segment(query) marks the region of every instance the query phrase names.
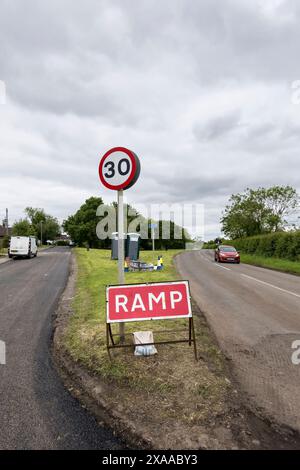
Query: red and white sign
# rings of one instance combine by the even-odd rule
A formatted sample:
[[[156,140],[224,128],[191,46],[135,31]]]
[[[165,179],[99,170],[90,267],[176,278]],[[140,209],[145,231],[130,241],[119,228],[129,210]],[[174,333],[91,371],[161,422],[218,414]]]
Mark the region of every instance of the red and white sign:
[[[108,189],[115,190],[127,189],[133,185],[138,179],[140,172],[140,164],[139,159],[135,153],[128,149],[123,147],[115,147],[106,152],[99,162],[99,177],[102,184]]]
[[[176,281],[172,282],[124,285],[116,286],[108,286],[106,289],[107,313],[107,323],[111,323],[135,321],[162,319],[174,319],[192,317],[189,287],[188,281]]]

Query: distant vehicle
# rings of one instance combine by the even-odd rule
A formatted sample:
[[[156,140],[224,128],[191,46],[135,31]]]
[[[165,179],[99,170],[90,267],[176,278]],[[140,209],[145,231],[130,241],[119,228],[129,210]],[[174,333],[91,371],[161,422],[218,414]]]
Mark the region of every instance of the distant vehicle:
[[[9,258],[18,257],[24,257],[29,258],[37,256],[37,245],[36,238],[32,236],[28,237],[24,236],[13,236],[10,240],[10,244],[8,250],[8,254]]]
[[[232,246],[226,245],[221,245],[216,248],[215,253],[215,261],[218,262],[234,262],[238,264],[240,263],[240,255],[238,251]]]

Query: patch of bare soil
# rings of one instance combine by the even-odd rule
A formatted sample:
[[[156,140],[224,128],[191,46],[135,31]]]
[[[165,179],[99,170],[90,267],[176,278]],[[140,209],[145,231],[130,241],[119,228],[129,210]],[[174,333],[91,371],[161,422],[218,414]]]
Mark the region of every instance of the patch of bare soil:
[[[193,348],[186,345],[170,345],[157,347],[158,355],[150,357],[134,357],[133,349],[123,349],[113,353],[113,361],[107,367],[123,366],[131,371],[127,381],[122,374],[122,380],[103,378],[72,359],[65,347],[64,336],[72,310],[71,302],[75,292],[75,282],[77,269],[74,256],[72,259],[72,266],[69,281],[60,303],[54,325],[53,356],[68,390],[81,401],[83,405],[96,415],[100,423],[110,426],[131,447],[149,449],[287,449],[299,448],[299,438],[293,432],[286,429],[280,433],[266,421],[256,416],[247,409],[237,386],[233,381],[230,370],[230,366],[219,349],[215,339],[198,307],[194,303],[193,308],[199,361],[194,361]]]

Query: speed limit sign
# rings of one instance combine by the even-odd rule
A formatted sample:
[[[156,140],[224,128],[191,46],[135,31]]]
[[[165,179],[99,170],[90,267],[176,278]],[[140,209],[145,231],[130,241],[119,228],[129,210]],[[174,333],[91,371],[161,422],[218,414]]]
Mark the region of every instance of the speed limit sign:
[[[135,153],[123,147],[115,147],[106,152],[99,162],[99,175],[102,185],[111,190],[116,190],[118,199],[118,213],[117,217],[118,223],[118,262],[119,284],[124,284],[124,236],[124,216],[123,191],[134,185],[138,178],[140,173],[140,163],[139,159]],[[125,334],[124,323],[120,323],[119,328],[119,334],[121,343],[124,342]]]
[[[129,189],[137,180],[140,173],[140,163],[136,154],[124,147],[115,147],[106,152],[102,158],[99,165],[99,176],[102,184],[109,189],[116,190]]]

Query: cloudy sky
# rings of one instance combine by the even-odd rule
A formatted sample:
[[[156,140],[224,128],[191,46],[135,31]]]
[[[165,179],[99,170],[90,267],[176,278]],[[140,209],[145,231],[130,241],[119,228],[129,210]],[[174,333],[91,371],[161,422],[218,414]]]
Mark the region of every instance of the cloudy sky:
[[[112,201],[116,194],[100,187],[97,171],[100,156],[112,146],[124,146],[134,150],[140,157],[142,169],[138,183],[127,192],[128,202],[145,203],[201,203],[205,205],[205,239],[220,234],[219,220],[223,207],[232,193],[241,191],[248,186],[291,184],[300,191],[300,95],[297,82],[300,78],[300,2],[275,0],[76,0],[26,0],[0,0],[0,79],[6,84],[6,102],[0,99],[0,196],[0,220],[5,216],[5,207],[9,208],[11,223],[22,216],[25,206],[43,207],[48,212],[62,220],[72,213],[91,195],[100,195],[107,201]]]

